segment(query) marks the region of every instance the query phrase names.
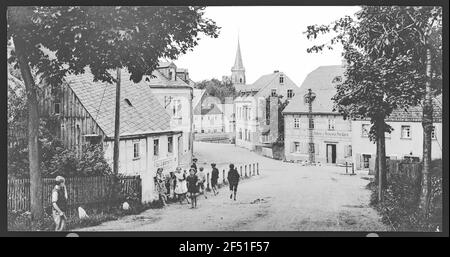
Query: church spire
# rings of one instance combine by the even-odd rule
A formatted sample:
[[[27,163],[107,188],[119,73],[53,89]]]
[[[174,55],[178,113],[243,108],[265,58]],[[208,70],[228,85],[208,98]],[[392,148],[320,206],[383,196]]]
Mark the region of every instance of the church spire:
[[[240,45],[239,34],[238,36],[238,41],[236,55],[234,64],[231,70],[232,72],[231,79],[233,84],[245,84],[245,68],[244,68],[241,54]]]
[[[245,69],[244,68],[242,60],[241,52],[240,48],[240,44],[239,37],[238,38],[238,42],[236,55],[235,62],[233,68],[235,70]]]

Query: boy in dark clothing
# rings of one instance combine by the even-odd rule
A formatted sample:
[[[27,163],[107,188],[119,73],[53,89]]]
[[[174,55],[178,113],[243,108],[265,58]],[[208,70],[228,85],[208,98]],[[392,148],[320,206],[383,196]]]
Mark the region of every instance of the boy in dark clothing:
[[[214,163],[211,164],[212,169],[211,176],[211,186],[215,196],[216,195],[218,194],[217,186],[217,184],[219,177],[219,171],[216,167],[216,164]]]
[[[239,181],[240,176],[237,170],[235,169],[233,164],[230,164],[230,169],[228,173],[228,180],[230,188],[230,199],[232,199],[234,193],[234,200],[236,200],[237,189]]]
[[[192,206],[191,208],[196,208],[197,206],[197,201],[196,197],[199,190],[198,189],[198,185],[199,181],[197,175],[195,175],[195,171],[192,167],[190,170],[190,174],[186,179],[187,183],[188,191],[190,195]]]
[[[197,171],[197,165],[196,164],[198,160],[199,159],[195,158],[194,157],[193,162],[191,166],[191,168],[195,169],[195,174]]]

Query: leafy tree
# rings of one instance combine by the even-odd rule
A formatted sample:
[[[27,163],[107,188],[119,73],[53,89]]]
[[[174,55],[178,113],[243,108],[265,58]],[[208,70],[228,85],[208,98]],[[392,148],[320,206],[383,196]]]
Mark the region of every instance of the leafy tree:
[[[430,111],[427,105],[432,103],[428,95],[432,83],[436,84],[435,88],[439,88],[439,61],[436,60],[434,77],[426,68],[432,58],[439,59],[439,28],[433,25],[441,16],[439,8],[431,7],[370,7],[364,6],[356,15],[356,19],[347,16],[329,25],[318,25],[308,26],[306,33],[308,38],[316,38],[320,34],[334,33],[329,42],[311,47],[307,52],[318,52],[324,49],[333,49],[333,45],[339,43],[343,45],[344,51],[343,55],[347,63],[344,82],[337,86],[337,93],[334,99],[336,109],[346,117],[364,119],[370,119],[373,125],[370,132],[371,140],[377,141],[377,149],[378,169],[382,179],[379,183],[379,200],[382,200],[382,193],[385,183],[386,171],[384,134],[392,129],[383,121],[396,109],[406,109],[419,104],[427,95],[428,100],[424,102],[424,134],[430,134]],[[424,167],[426,162],[427,154],[424,150]],[[425,38],[429,38],[433,38],[433,43],[429,43]],[[424,149],[431,147],[424,141]]]
[[[204,7],[141,7],[137,6],[115,7],[65,6],[51,7],[10,7],[7,11],[7,38],[12,39],[14,46],[9,62],[13,63],[20,69],[26,88],[28,103],[28,140],[31,186],[31,210],[33,220],[39,219],[43,216],[41,174],[39,170],[39,157],[38,132],[39,124],[38,101],[36,91],[36,84],[32,75],[32,69],[48,84],[54,87],[59,86],[66,74],[82,74],[88,66],[95,79],[112,83],[116,80],[110,72],[113,69],[126,67],[130,73],[130,79],[138,83],[144,75],[151,75],[161,57],[173,59],[197,45],[199,32],[214,37],[218,37],[218,28],[213,21],[204,17]]]
[[[218,98],[223,102],[224,102],[225,98],[228,97],[233,97],[233,99],[236,95],[236,92],[234,87],[230,81],[220,81],[214,78],[210,80],[204,80],[196,84],[196,88],[201,89],[205,89],[207,94]]]

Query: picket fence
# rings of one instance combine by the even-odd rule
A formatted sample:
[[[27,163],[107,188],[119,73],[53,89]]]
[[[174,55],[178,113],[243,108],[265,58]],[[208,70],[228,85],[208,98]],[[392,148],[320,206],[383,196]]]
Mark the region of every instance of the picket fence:
[[[253,176],[260,175],[260,170],[259,163],[257,162],[256,163],[238,164],[234,165],[240,175],[241,179],[244,179],[249,178]],[[219,175],[218,186],[221,187],[228,184],[227,177],[229,168],[228,164],[216,164],[216,167],[219,171]],[[211,189],[211,168],[205,168],[206,172],[207,180],[207,189]]]
[[[111,190],[113,181],[113,177],[103,176],[98,176],[94,177],[72,177],[66,178],[66,184],[68,196],[68,212],[70,216],[79,206],[88,207],[94,207],[106,206],[110,201]],[[9,211],[30,211],[30,181],[27,177],[26,179],[8,179],[8,194],[7,206]],[[134,195],[139,201],[142,191],[141,180],[139,176],[120,177],[121,195],[129,196]],[[51,194],[55,184],[54,179],[44,178],[42,190],[43,204],[44,208],[51,206]]]

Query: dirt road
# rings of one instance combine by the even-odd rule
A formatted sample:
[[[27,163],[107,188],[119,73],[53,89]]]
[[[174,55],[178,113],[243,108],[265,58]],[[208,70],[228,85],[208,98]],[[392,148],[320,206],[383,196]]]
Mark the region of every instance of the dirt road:
[[[376,211],[368,206],[370,193],[365,187],[369,181],[367,172],[361,172],[354,176],[345,175],[345,168],[333,166],[309,167],[291,163],[286,163],[260,156],[245,149],[226,144],[196,143],[194,148],[200,164],[205,166],[211,162],[223,163],[231,161],[235,163],[259,162],[261,175],[243,181],[238,187],[238,198],[235,202],[229,198],[228,188],[222,188],[217,196],[210,195],[208,199],[199,196],[198,209],[189,209],[188,205],[172,204],[163,209],[154,209],[148,210],[138,215],[127,216],[119,220],[104,223],[98,226],[81,229],[78,231],[236,231],[385,231],[390,229],[382,224]]]

